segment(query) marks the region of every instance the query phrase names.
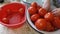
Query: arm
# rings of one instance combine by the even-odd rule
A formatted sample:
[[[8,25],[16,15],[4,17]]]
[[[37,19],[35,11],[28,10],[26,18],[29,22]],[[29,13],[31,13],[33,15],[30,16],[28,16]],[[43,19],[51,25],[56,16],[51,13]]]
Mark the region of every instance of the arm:
[[[42,9],[43,8],[47,10],[50,10],[50,0],[45,0],[43,3]]]

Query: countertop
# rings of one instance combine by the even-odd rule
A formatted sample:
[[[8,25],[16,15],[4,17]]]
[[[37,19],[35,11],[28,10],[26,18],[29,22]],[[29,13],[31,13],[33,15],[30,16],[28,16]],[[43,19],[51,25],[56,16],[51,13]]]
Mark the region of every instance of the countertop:
[[[4,26],[0,24],[0,34],[39,34],[39,33],[32,29],[27,23],[27,21],[23,26],[16,29],[11,29]]]

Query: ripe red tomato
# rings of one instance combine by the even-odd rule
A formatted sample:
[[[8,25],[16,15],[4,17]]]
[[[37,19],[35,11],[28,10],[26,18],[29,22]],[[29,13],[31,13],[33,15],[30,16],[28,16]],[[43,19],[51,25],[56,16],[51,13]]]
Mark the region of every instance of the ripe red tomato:
[[[33,7],[29,7],[28,10],[30,14],[31,15],[36,13],[37,11],[37,9]]]
[[[19,11],[20,14],[23,15],[25,14],[25,10],[22,8],[20,8]]]
[[[49,25],[46,29],[46,31],[50,32],[55,30],[54,27],[50,26]]]
[[[40,16],[44,16],[47,12],[45,9],[41,8],[40,8],[38,12]]]
[[[39,4],[37,7],[37,9],[38,11],[41,7]]]
[[[54,17],[54,22],[52,22],[55,27],[60,29],[60,19],[58,17]]]
[[[32,2],[31,5],[32,7],[37,8],[37,3],[36,2]]]
[[[48,21],[46,29],[44,30],[49,31],[54,31],[55,30],[51,23],[49,22]]]
[[[47,21],[44,19],[39,19],[35,22],[35,26],[40,30],[45,30],[47,26]]]
[[[40,18],[39,14],[34,14],[31,16],[31,20],[34,22],[38,19]]]
[[[46,13],[44,17],[45,19],[49,21],[53,21],[54,17],[54,15],[50,12],[48,13]]]

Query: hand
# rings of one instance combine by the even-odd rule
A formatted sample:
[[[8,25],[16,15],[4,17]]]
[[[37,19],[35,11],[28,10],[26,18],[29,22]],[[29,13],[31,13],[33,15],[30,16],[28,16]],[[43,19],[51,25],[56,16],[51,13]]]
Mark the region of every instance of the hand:
[[[56,9],[52,10],[52,13],[56,16],[60,16],[60,8],[54,8]]]
[[[44,0],[43,5],[42,7],[47,10],[50,10],[50,0]]]

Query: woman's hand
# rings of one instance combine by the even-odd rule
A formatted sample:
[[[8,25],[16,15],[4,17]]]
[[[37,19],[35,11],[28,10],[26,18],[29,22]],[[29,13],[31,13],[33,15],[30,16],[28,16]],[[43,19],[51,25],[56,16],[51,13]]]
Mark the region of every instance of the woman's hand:
[[[52,13],[57,16],[60,16],[60,8],[54,8],[56,9],[52,10]]]

